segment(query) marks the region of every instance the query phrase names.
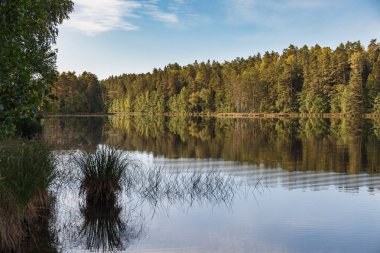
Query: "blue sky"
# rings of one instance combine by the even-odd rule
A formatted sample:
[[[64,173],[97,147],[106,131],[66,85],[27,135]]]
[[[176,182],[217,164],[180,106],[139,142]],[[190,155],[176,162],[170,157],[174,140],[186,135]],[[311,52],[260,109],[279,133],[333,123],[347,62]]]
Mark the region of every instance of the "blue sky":
[[[239,57],[247,57],[256,53],[274,50],[279,52],[291,44],[298,46],[318,44],[322,46],[336,47],[340,42],[359,40],[366,44],[373,38],[380,38],[380,0],[74,0],[75,10],[70,19],[61,26],[57,44],[58,50],[58,58],[57,63],[59,71],[93,72],[101,79],[113,75],[119,75],[123,73],[139,73],[148,72],[155,68],[162,68],[167,64],[176,62],[182,65],[186,65],[195,61],[217,60],[221,62]]]

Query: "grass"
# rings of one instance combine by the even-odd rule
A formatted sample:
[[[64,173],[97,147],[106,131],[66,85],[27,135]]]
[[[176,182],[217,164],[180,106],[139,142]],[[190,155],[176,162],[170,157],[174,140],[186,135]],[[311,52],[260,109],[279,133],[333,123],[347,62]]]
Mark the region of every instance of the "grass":
[[[92,251],[104,251],[122,250],[127,243],[139,237],[143,230],[132,226],[130,220],[125,221],[121,214],[122,209],[119,205],[117,198],[122,189],[126,188],[127,192],[133,189],[135,185],[135,180],[139,178],[133,175],[134,162],[124,153],[118,149],[106,146],[99,146],[95,152],[83,152],[74,159],[81,172],[80,195],[85,195],[85,200],[81,208],[81,213],[83,217],[83,222],[79,236],[86,239],[86,248]]]
[[[232,176],[213,170],[198,170],[194,171],[188,170],[181,171],[179,174],[175,173],[171,173],[162,168],[150,168],[139,181],[141,182],[137,190],[138,196],[143,200],[147,201],[152,207],[156,208],[167,203],[172,204],[179,203],[183,205],[191,206],[196,202],[200,204],[203,203],[207,203],[213,205],[218,205],[222,204],[228,206],[232,203],[236,191],[242,186],[241,182],[235,181]]]
[[[93,153],[84,152],[78,157],[74,159],[79,168],[83,176],[80,186],[80,193],[85,195],[87,203],[101,205],[113,204],[116,200],[116,194],[122,190],[123,182],[126,177],[126,171],[130,163],[129,159],[120,151],[114,148],[106,146],[101,146]]]
[[[55,176],[55,157],[51,154],[49,145],[41,141],[35,140],[30,140],[18,139],[16,140],[7,140],[0,143],[0,247],[0,252],[26,252],[21,246],[27,244],[29,249],[37,244],[30,243],[36,241],[37,232],[44,229],[42,219],[50,215],[52,201],[48,189]]]

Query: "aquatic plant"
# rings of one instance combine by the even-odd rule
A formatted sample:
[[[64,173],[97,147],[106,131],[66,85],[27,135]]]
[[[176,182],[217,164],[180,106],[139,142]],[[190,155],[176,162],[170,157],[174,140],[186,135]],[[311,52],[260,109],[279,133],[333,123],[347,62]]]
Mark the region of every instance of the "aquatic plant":
[[[131,241],[139,237],[143,229],[133,225],[132,219],[121,214],[123,209],[118,202],[118,195],[124,187],[128,193],[136,187],[135,180],[139,179],[134,173],[136,165],[132,159],[125,153],[115,148],[107,146],[100,146],[93,152],[82,152],[74,158],[75,163],[79,168],[81,175],[80,190],[79,194],[84,196],[85,200],[81,205],[81,213],[83,218],[83,222],[78,235],[78,239],[85,239],[85,244],[87,249],[94,250],[111,251],[115,249],[121,250]]]
[[[184,170],[179,173],[171,173],[164,168],[158,167],[156,168],[150,168],[141,174],[140,184],[136,188],[136,192],[140,199],[149,203],[152,207],[156,208],[168,204],[180,203],[186,205],[191,206],[196,202],[200,204],[203,203],[207,203],[213,205],[218,205],[222,204],[228,207],[234,198],[234,193],[242,186],[241,182],[237,181],[230,175],[219,172],[211,169],[202,171],[200,170]]]
[[[52,203],[52,198],[49,193],[48,189],[56,175],[55,170],[55,159],[50,150],[49,145],[39,140],[27,140],[20,139],[16,140],[8,140],[0,143],[0,245],[0,252],[28,252],[25,248],[42,247],[38,241],[37,237],[43,231],[49,233],[48,219],[51,215]]]
[[[86,197],[86,201],[95,204],[104,205],[108,203],[114,203],[116,199],[116,194],[122,190],[122,183],[126,178],[126,171],[130,165],[130,161],[127,156],[120,151],[114,148],[106,146],[100,146],[94,153],[84,152],[75,158],[75,161],[79,168],[83,176],[80,186],[80,194],[84,194]]]

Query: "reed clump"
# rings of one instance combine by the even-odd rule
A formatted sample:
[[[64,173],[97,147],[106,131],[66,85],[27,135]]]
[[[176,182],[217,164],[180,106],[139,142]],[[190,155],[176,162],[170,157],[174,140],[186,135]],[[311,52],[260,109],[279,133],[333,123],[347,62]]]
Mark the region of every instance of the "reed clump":
[[[79,238],[85,238],[86,248],[95,251],[101,250],[104,251],[123,250],[127,244],[140,236],[142,232],[142,229],[133,225],[133,221],[121,215],[122,209],[118,200],[118,195],[125,187],[127,192],[132,191],[136,185],[135,182],[138,179],[133,172],[136,165],[125,152],[109,146],[99,146],[95,152],[81,152],[74,160],[81,173],[80,191],[80,195],[84,195],[84,202],[81,206],[81,212],[83,219],[83,223],[80,231]]]
[[[82,178],[80,186],[80,194],[84,194],[86,197],[86,202],[92,205],[112,205],[116,202],[117,193],[122,190],[123,182],[126,178],[126,171],[130,163],[128,157],[119,150],[106,146],[101,146],[94,153],[84,152],[74,159],[82,174]]]

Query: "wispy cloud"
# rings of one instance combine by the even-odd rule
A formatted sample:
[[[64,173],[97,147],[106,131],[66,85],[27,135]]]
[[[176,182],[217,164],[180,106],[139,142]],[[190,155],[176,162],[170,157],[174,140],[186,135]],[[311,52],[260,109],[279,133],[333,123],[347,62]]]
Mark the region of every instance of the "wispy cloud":
[[[143,12],[154,19],[161,22],[173,24],[178,23],[179,21],[178,15],[174,12],[166,12],[161,10],[158,5],[159,1],[157,0],[150,0],[142,4],[142,6]]]
[[[163,11],[159,5],[159,0],[74,0],[75,10],[70,19],[65,25],[71,28],[89,35],[94,35],[112,30],[121,30],[130,31],[137,30],[140,28],[134,21],[140,18],[149,18],[167,24],[176,24],[180,21],[176,10]],[[171,0],[180,4],[181,0]]]
[[[317,1],[313,0],[285,0],[281,1],[273,0],[225,0],[230,21],[231,20],[236,20],[240,22],[251,22],[264,21],[268,19],[273,17],[272,14],[275,13],[279,17],[280,17],[279,13],[283,12],[296,11],[303,11],[320,9],[331,5],[331,0],[321,0]]]
[[[74,0],[75,6],[75,12],[71,16],[70,21],[66,23],[67,26],[85,33],[91,35],[115,29],[130,30],[137,30],[138,27],[127,21],[125,18],[133,16],[135,10],[141,8],[141,4],[137,2],[133,1],[111,0]]]

